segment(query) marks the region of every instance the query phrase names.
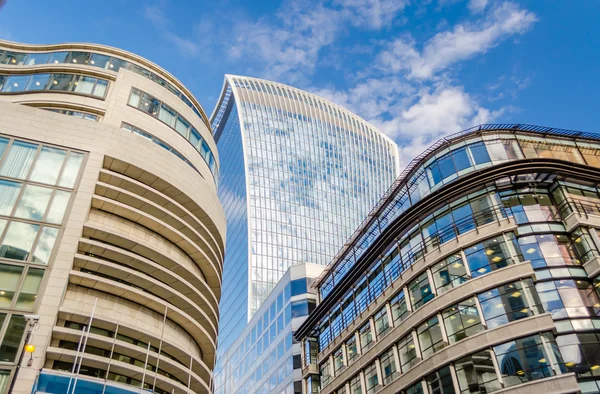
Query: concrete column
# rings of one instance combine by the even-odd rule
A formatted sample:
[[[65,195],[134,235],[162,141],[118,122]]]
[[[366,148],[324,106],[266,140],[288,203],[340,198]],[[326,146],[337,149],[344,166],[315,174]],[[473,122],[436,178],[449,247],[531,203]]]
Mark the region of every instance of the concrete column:
[[[395,344],[392,348],[394,361],[395,363],[396,368],[396,372],[399,374],[401,374],[401,368],[399,354],[398,349],[396,345]]]
[[[443,340],[446,344],[447,346],[449,343],[449,341],[445,327],[443,323],[443,319],[442,314],[438,312],[437,314],[438,322],[442,336]]]
[[[474,295],[475,305],[479,314],[481,323],[484,328],[487,329],[487,324],[485,320],[481,306],[478,298],[477,295]]]
[[[452,380],[454,391],[456,393],[461,393],[461,392],[456,371],[453,363],[452,362],[449,366],[449,368]]]
[[[383,386],[383,376],[380,359],[378,356],[375,360],[376,371],[378,380],[378,384],[381,386]]]
[[[361,370],[359,374],[361,387],[361,391],[362,393],[366,393],[366,384],[364,372]]]
[[[434,296],[437,296],[437,292],[435,288],[435,284],[431,270],[428,268],[426,271],[428,279],[430,286],[431,291]]]
[[[495,354],[493,350],[489,350],[492,361],[497,377],[498,380],[503,387],[504,387],[504,385],[501,372],[495,356]]]
[[[463,249],[460,250],[461,259],[465,268],[467,276],[470,278],[472,278],[472,274],[470,269],[467,263],[467,259]]]
[[[394,322],[391,307],[389,303],[390,302],[386,302],[385,306],[389,324],[389,325],[392,329],[394,326]]]
[[[422,360],[422,356],[417,334],[416,330],[412,330],[411,332],[413,339],[413,343],[415,347],[415,351],[419,360]]]
[[[378,340],[373,317],[370,317],[369,319],[369,323],[373,338],[373,341],[377,341]]]
[[[543,334],[540,334],[541,339],[547,359],[546,361],[549,362],[552,369],[555,375],[556,375],[560,374],[560,370],[557,370],[557,360],[556,360],[554,352],[553,352],[550,344],[546,338]]]
[[[408,312],[411,313],[413,312],[412,305],[410,297],[410,294],[407,286],[404,286],[403,289],[404,296],[407,307]]]

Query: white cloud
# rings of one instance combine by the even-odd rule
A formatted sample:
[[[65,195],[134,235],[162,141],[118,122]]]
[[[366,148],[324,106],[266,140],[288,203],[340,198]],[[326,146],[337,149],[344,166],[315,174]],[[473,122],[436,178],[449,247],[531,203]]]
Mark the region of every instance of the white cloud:
[[[349,19],[354,26],[365,27],[371,29],[379,29],[390,26],[397,15],[401,11],[407,6],[408,0],[336,0],[335,3],[342,6],[345,10],[350,12]]]
[[[471,13],[476,14],[481,12],[486,8],[488,4],[488,0],[469,0],[468,7],[471,12]]]
[[[504,2],[493,10],[481,20],[476,23],[462,24],[455,26],[453,30],[441,32],[437,34],[425,43],[421,52],[417,51],[415,42],[411,39],[399,38],[390,43],[389,47],[379,55],[379,62],[382,68],[387,69],[393,72],[406,71],[409,78],[426,79],[431,78],[438,72],[447,68],[455,63],[469,59],[478,54],[484,53],[509,37],[526,32],[537,19],[536,15],[509,2]]]

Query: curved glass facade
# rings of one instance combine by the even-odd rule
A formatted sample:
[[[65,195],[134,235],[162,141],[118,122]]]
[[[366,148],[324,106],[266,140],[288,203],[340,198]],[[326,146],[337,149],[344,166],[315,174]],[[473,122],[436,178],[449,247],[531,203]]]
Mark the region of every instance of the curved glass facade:
[[[101,68],[116,72],[123,68],[143,76],[164,87],[174,94],[196,113],[201,119],[206,120],[200,110],[180,91],[173,85],[155,73],[138,65],[118,57],[110,56],[98,53],[83,51],[64,51],[42,52],[33,52],[29,53],[4,50],[0,50],[0,65],[29,66],[36,66],[44,64],[63,64],[68,63]]]
[[[435,145],[412,164],[373,213],[374,221],[358,230],[346,251],[358,253],[349,260],[342,252],[319,280],[321,303],[296,335],[304,341],[304,366],[315,364],[321,374],[305,373],[305,384],[315,392],[330,393],[353,383],[358,393],[491,392],[537,380],[541,388],[559,379],[573,391],[591,392],[600,374],[600,359],[596,356],[600,326],[600,240],[596,228],[600,227],[599,193],[600,169],[600,139],[582,133],[545,130],[510,131],[508,126],[479,130],[460,134]],[[331,355],[342,352],[341,367],[329,367]]]
[[[358,117],[318,97],[291,87],[253,78],[227,76],[221,99],[214,112],[212,123],[223,166],[219,192],[227,213],[228,231],[247,232],[247,240],[239,235],[241,243],[229,241],[224,270],[219,346],[225,349],[265,299],[286,270],[292,265],[302,262],[327,264],[397,175],[397,148],[393,142]],[[225,169],[226,162],[232,162],[232,176]],[[240,305],[246,299],[246,305]]]

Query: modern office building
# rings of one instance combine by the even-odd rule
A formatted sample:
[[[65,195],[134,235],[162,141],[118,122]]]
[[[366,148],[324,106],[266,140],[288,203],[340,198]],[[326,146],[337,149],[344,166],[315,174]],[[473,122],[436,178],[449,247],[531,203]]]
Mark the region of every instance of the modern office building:
[[[259,79],[227,75],[220,98],[211,119],[214,134],[221,157],[221,179],[219,195],[225,209],[228,225],[228,245],[223,272],[223,298],[220,304],[219,340],[218,355],[226,351],[239,335],[289,267],[294,264],[305,262],[324,265],[328,263],[396,178],[398,169],[398,152],[396,144],[359,117],[342,108],[315,95],[284,85]]]
[[[600,393],[600,237],[600,135],[542,127],[513,124],[479,126],[440,140],[410,163],[392,187],[392,191],[372,210],[368,225],[356,232],[338,257],[315,282],[320,302],[295,335],[303,344],[303,372],[306,394],[469,393]]]
[[[306,263],[302,263],[290,267],[264,302],[254,315],[243,332],[235,341],[226,353],[222,355],[214,372],[215,394],[267,393],[288,394],[302,393],[301,352],[300,344],[293,339],[293,333],[306,318],[316,305],[316,295],[311,288],[313,280],[322,273],[324,266]]]
[[[210,393],[211,372],[214,366],[226,225],[225,216],[217,196],[218,158],[208,119],[197,101],[180,82],[164,70],[139,56],[114,48],[90,44],[28,45],[1,41],[0,54],[0,393],[5,394],[12,383],[15,394],[46,393],[121,394],[147,392],[162,393]]]

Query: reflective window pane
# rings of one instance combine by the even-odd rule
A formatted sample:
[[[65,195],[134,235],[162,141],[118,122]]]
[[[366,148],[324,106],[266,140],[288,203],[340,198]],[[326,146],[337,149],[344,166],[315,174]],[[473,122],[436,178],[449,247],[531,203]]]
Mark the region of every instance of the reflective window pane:
[[[23,271],[23,267],[10,265],[0,264],[0,308],[10,308],[20,280]]]
[[[50,74],[34,74],[31,78],[27,87],[27,91],[32,91],[43,90],[47,88],[50,76]]]
[[[70,198],[71,193],[66,191],[56,190],[46,221],[52,223],[61,224]]]
[[[11,222],[9,226],[5,237],[0,248],[0,257],[18,260],[27,260],[39,228],[39,225],[17,222]]]
[[[55,184],[66,155],[66,150],[44,146],[39,155],[30,178],[33,181],[42,183]]]
[[[92,94],[95,84],[97,79],[92,77],[86,76],[77,76],[74,84],[73,91],[78,93],[87,94]]]
[[[18,353],[26,326],[26,322],[24,316],[20,315],[13,315],[10,320],[5,334],[1,344],[0,345],[0,361],[7,362],[14,362]]]
[[[107,88],[108,86],[108,81],[100,79],[99,78],[96,82],[95,89],[94,87],[93,95],[99,97],[105,97]]]
[[[73,188],[75,184],[84,155],[81,153],[74,152],[70,152],[70,154],[62,174],[59,184],[59,186]]]
[[[48,63],[50,57],[50,53],[32,53],[27,56],[27,59],[24,65],[26,65],[30,66],[44,64]]]
[[[0,175],[15,178],[24,179],[27,175],[36,153],[38,145],[20,141],[14,141],[2,166],[0,169]]]
[[[49,86],[49,90],[64,91],[69,91],[71,87],[72,83],[74,79],[74,75],[70,74],[53,74]]]
[[[11,76],[6,79],[2,87],[2,92],[9,93],[16,92],[20,92],[24,91],[28,83],[30,76]]]
[[[0,215],[10,215],[11,213],[19,193],[21,189],[22,183],[5,180],[0,180]]]
[[[15,307],[17,309],[30,312],[33,311],[38,292],[45,270],[41,269],[31,268],[28,271],[20,291]]]
[[[41,221],[45,214],[47,206],[53,190],[49,188],[37,186],[29,184],[26,187],[15,213],[16,217]]]
[[[32,261],[34,263],[47,265],[51,254],[59,231],[57,228],[45,227],[43,230],[39,240],[35,249]]]

